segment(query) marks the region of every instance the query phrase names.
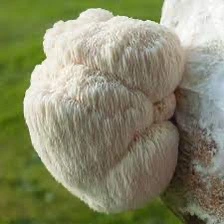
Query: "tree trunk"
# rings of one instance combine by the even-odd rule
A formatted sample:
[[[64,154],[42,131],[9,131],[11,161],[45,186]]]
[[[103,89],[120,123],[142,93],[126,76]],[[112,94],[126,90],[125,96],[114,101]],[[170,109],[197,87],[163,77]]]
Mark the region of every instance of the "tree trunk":
[[[201,220],[200,220],[195,216],[188,216],[190,217],[185,217],[186,223],[187,224],[205,224],[205,222]]]
[[[161,20],[161,24],[174,30],[179,37],[186,53],[186,64],[183,79],[176,93],[177,105],[175,116],[176,121],[180,134],[179,157],[175,175],[169,187],[163,196],[163,199],[172,209],[178,215],[188,224],[224,224],[224,146],[224,50],[224,0],[165,0]]]

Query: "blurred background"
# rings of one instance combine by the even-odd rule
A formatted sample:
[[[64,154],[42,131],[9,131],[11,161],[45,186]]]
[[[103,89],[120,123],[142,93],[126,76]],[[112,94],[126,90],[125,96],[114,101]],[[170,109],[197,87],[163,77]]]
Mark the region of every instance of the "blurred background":
[[[142,210],[115,215],[107,215],[94,212],[70,193],[54,180],[47,171],[35,152],[32,147],[27,129],[23,117],[23,99],[25,91],[29,84],[30,75],[35,65],[41,62],[44,58],[42,47],[43,36],[46,29],[51,27],[56,21],[61,20],[75,19],[82,11],[88,8],[97,7],[104,8],[110,10],[115,14],[124,15],[145,20],[147,19],[159,21],[163,0],[0,0],[0,224],[108,224],[112,223],[121,224],[180,224],[176,217],[163,205],[159,199],[152,203]]]

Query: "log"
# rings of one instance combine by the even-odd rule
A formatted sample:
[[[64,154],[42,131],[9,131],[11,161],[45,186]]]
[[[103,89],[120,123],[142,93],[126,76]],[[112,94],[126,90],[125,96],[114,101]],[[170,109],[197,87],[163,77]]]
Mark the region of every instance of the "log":
[[[169,207],[188,224],[219,224],[224,223],[224,116],[224,14],[224,1],[220,0],[165,0],[162,13],[161,24],[175,31],[179,37],[186,53],[186,64],[183,79],[176,93],[177,103],[175,118],[180,134],[179,157],[175,175],[169,187],[162,198]]]

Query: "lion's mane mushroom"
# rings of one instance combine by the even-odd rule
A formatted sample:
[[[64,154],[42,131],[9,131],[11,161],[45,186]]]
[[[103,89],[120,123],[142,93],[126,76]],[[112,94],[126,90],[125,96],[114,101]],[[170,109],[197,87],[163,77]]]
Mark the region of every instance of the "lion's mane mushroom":
[[[32,74],[31,83],[24,100],[24,112],[33,145],[43,162],[56,180],[60,182],[71,192],[87,203],[93,209],[103,212],[118,212],[143,206],[166,188],[172,178],[176,164],[179,139],[177,129],[171,122],[167,121],[173,115],[176,101],[173,92],[181,79],[183,67],[183,53],[178,38],[166,28],[154,22],[137,20],[119,16],[114,17],[110,12],[100,9],[92,9],[84,12],[75,20],[56,23],[53,28],[47,31],[44,40],[44,49],[47,57],[42,64],[37,66]]]
[[[164,195],[164,199],[177,213],[182,215],[188,223],[224,224],[224,97],[224,0],[166,0],[164,5],[161,23],[173,30],[179,35],[186,52],[186,66],[183,79],[177,92],[177,100],[176,119],[180,132],[180,147],[179,160],[175,176],[170,186]]]

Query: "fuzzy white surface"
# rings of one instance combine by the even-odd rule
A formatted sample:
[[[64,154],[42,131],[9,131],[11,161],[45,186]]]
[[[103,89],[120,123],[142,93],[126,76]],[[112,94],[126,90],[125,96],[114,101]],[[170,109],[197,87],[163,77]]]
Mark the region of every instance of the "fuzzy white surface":
[[[176,165],[179,136],[176,128],[171,122],[167,121],[174,113],[176,102],[173,92],[182,78],[184,56],[178,38],[166,28],[150,21],[142,21],[120,16],[113,16],[110,12],[100,9],[91,9],[82,13],[78,19],[65,22],[61,21],[55,24],[53,28],[47,31],[44,40],[44,50],[47,57],[41,65],[37,65],[32,74],[31,83],[24,100],[24,113],[34,147],[51,174],[71,192],[87,203],[93,209],[103,212],[119,212],[144,206],[147,202],[159,195],[168,185],[173,175]]]

